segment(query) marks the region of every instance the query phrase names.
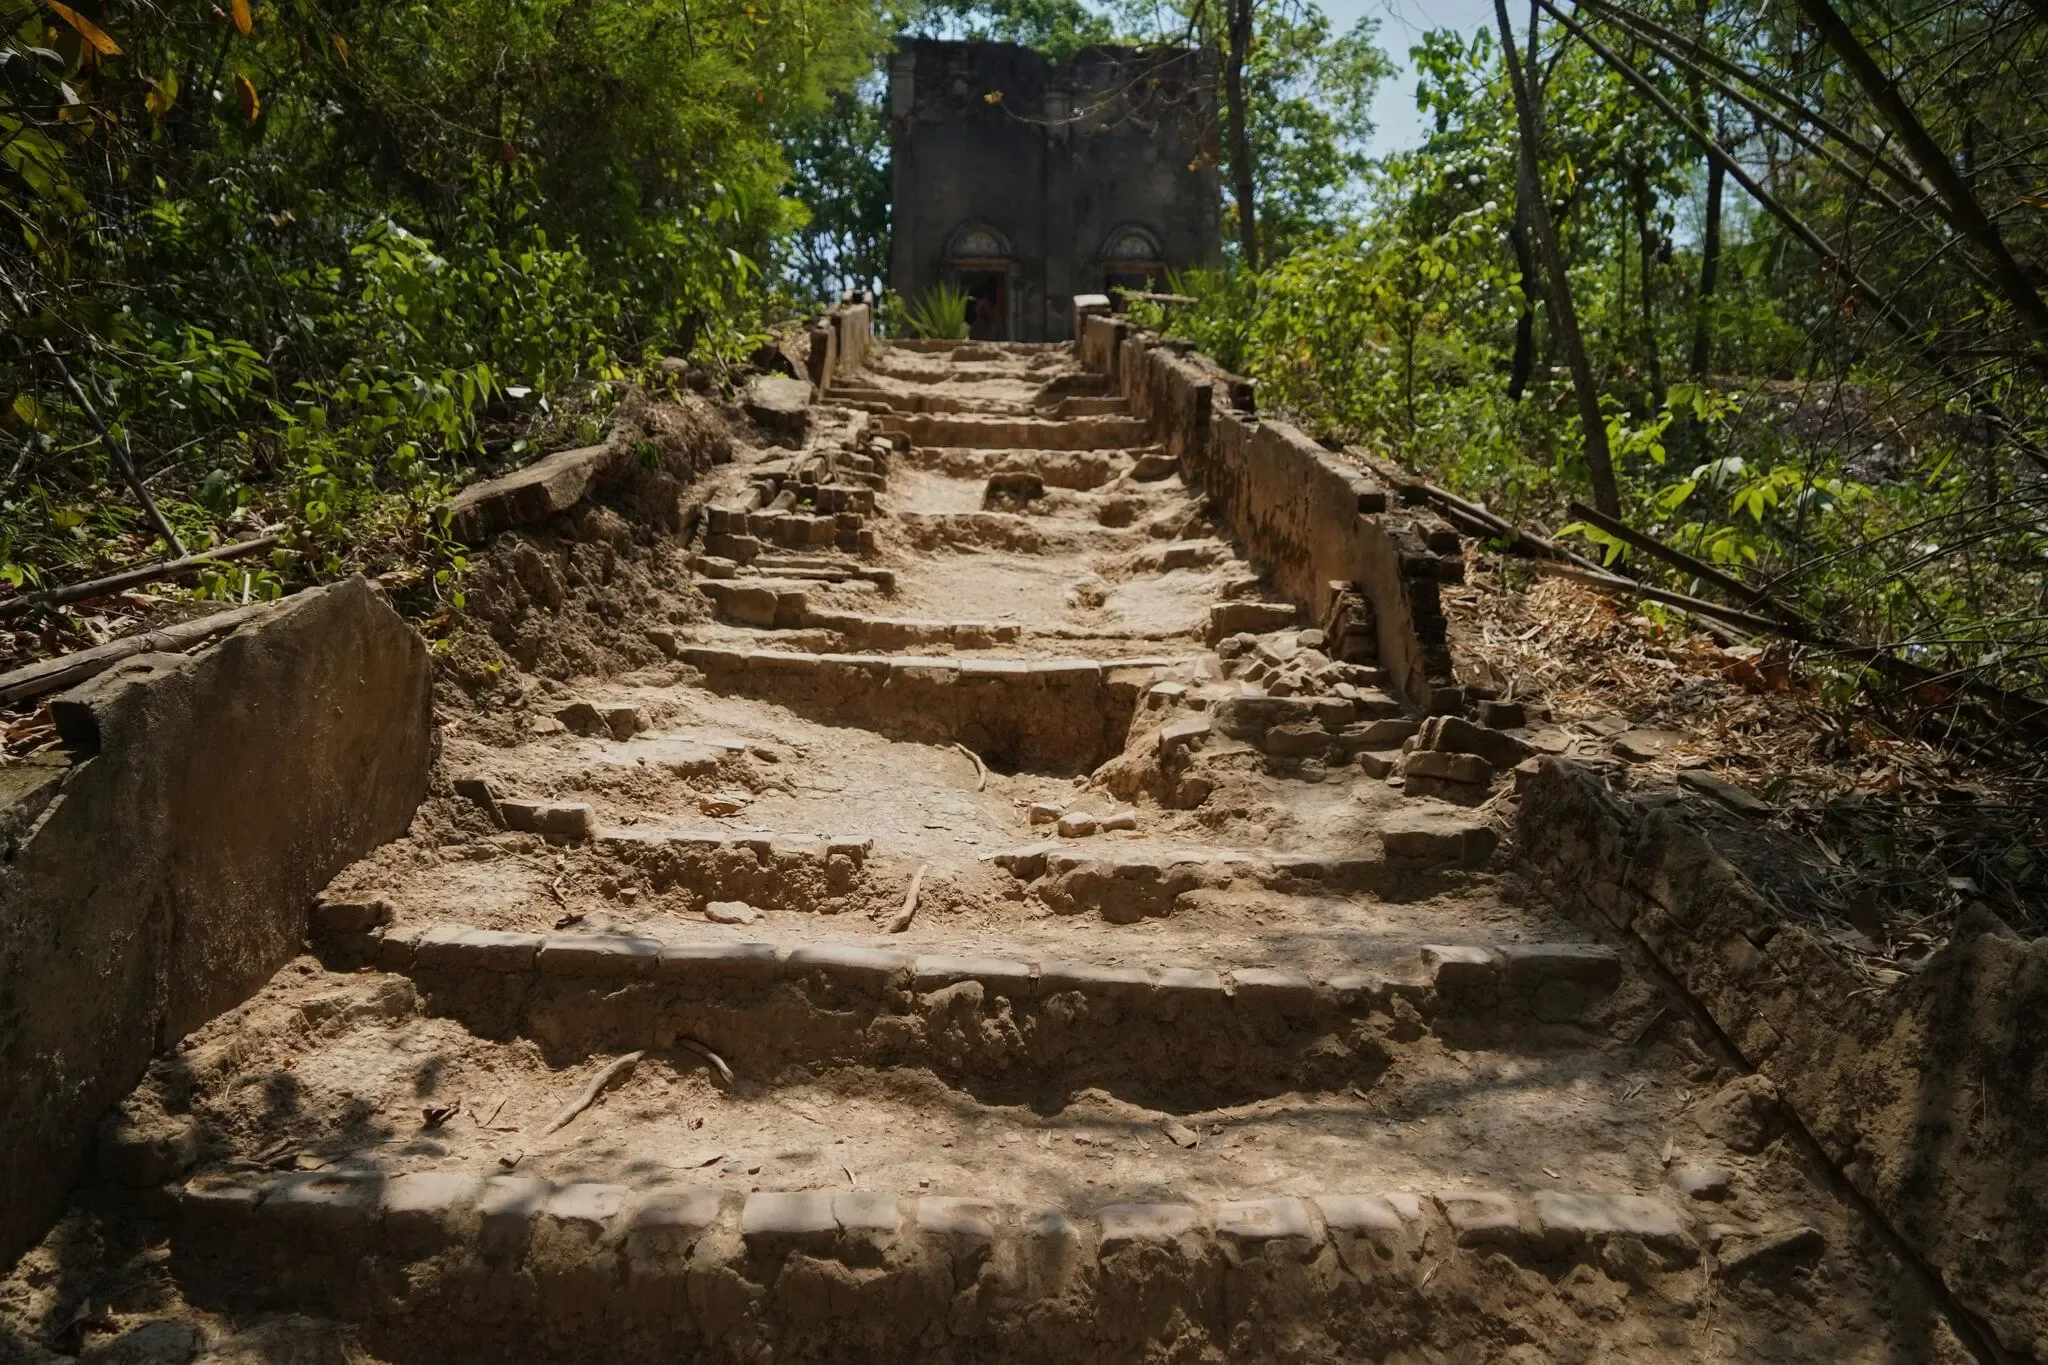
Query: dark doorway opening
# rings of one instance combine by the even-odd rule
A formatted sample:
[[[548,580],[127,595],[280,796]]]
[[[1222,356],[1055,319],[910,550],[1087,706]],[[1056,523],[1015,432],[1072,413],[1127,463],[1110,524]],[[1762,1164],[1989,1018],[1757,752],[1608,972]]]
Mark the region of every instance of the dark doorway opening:
[[[970,337],[980,340],[1009,340],[1008,313],[1007,272],[1000,270],[961,270],[960,284],[968,299],[968,318]]]
[[[1163,268],[1150,266],[1124,267],[1110,269],[1105,275],[1103,292],[1110,296],[1118,311],[1122,309],[1121,292],[1143,293],[1160,291],[1163,281]]]

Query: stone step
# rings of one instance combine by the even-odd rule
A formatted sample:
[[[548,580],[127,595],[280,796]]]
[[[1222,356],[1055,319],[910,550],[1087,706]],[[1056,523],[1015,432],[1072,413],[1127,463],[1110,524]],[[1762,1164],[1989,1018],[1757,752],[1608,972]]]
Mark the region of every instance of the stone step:
[[[1084,491],[1100,488],[1131,472],[1137,459],[1154,450],[1047,450],[917,446],[902,461],[906,466],[964,480],[982,480],[1005,474],[1026,473],[1037,476],[1045,486]]]
[[[759,697],[838,724],[858,725],[893,737],[964,743],[993,768],[1071,773],[1089,771],[1122,749],[1139,694],[1178,659],[1157,657],[1134,659],[953,658],[900,655],[820,654],[680,645],[677,659],[702,671],[706,687]]]
[[[787,548],[835,548],[852,553],[873,554],[876,536],[863,514],[851,512],[813,514],[794,510],[768,510],[710,509],[703,545],[704,553],[740,564],[750,563],[771,545]]]
[[[1409,1338],[1409,1323],[1436,1322],[1431,1339],[1466,1343],[1547,1336],[1567,1322],[1576,1345],[1603,1358],[1634,1358],[1647,1326],[1627,1295],[1588,1315],[1561,1269],[1627,1262],[1639,1296],[1650,1305],[1694,1302],[1708,1281],[1702,1251],[1740,1240],[1707,1231],[1670,1192],[1409,1181],[1407,1189],[1345,1184],[1339,1174],[1295,1193],[1242,1192],[1247,1197],[1102,1196],[1010,1202],[979,1188],[897,1194],[853,1187],[734,1190],[710,1180],[637,1176],[563,1181],[458,1166],[409,1164],[403,1171],[346,1170],[198,1178],[178,1188],[171,1254],[191,1293],[239,1308],[308,1311],[352,1319],[372,1348],[402,1341],[410,1354],[511,1349],[514,1358],[890,1359],[1115,1360],[1147,1358],[1147,1344],[1242,1359],[1347,1360]],[[1662,1317],[1661,1339],[1680,1357],[1737,1346],[1729,1328],[1690,1327],[1686,1315]],[[1503,1297],[1474,1289],[1505,1272],[1517,1288]]]
[[[985,956],[910,952],[881,935],[861,940],[755,940],[740,927],[719,938],[675,938],[669,930],[512,932],[439,922],[390,924],[326,937],[322,949],[337,964],[370,966],[411,977],[428,1008],[488,1037],[532,1036],[564,1055],[673,1045],[680,1035],[710,1046],[757,1077],[811,1065],[918,1065],[950,1078],[994,1068],[1009,1076],[1065,1074],[1071,1083],[1091,1072],[1177,1088],[1174,1093],[1242,1098],[1288,1088],[1331,1089],[1351,1080],[1359,1059],[1330,1033],[1399,1011],[1425,1026],[1444,1026],[1469,1045],[1483,1030],[1518,1043],[1537,1025],[1582,1025],[1624,979],[1619,955],[1604,945],[1579,943],[1449,944],[1378,953],[1347,968],[1314,971],[1208,962],[1105,965],[991,946]],[[1128,1054],[1104,1058],[1101,1048],[1124,1048]],[[994,1035],[978,1024],[1001,1021]]]
[[[906,414],[921,413],[1002,416],[1029,416],[1031,411],[1025,402],[931,392],[904,393],[878,387],[836,384],[826,393],[826,401],[855,407],[859,410],[880,414]]]
[[[722,581],[710,580],[698,585],[723,620],[757,629],[830,631],[848,648],[890,650],[938,646],[969,650],[982,650],[1018,642],[1023,630],[1018,624],[1001,622],[962,622],[881,617],[861,613],[814,609],[810,595],[803,587],[762,578],[745,577]]]
[[[918,551],[985,550],[1034,555],[1112,551],[1145,540],[1144,533],[1128,526],[1112,526],[1093,519],[1020,514],[1015,512],[981,510],[953,512],[899,511],[894,519],[908,544]]]
[[[869,582],[884,596],[892,596],[896,590],[898,575],[896,570],[812,556],[797,556],[764,552],[735,576],[746,577],[760,576],[804,582]]]
[[[1014,450],[1126,450],[1151,444],[1155,439],[1147,422],[1134,416],[1103,416],[1062,419],[934,414],[900,414],[878,418],[883,433],[906,436],[913,446],[971,447]]]

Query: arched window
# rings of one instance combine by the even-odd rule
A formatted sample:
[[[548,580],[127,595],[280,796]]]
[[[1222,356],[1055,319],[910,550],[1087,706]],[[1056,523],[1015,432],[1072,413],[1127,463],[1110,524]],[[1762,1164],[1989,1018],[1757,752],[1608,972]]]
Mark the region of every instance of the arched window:
[[[966,224],[957,229],[951,239],[947,254],[950,259],[958,261],[979,260],[1008,260],[1011,255],[1010,245],[1006,237],[996,229],[985,224]]]
[[[1111,233],[1102,251],[1102,257],[1107,262],[1133,262],[1149,264],[1159,262],[1160,250],[1157,239],[1145,228],[1127,224]]]
[[[1165,280],[1166,271],[1157,237],[1145,227],[1127,223],[1110,233],[1102,249],[1101,258],[1103,291],[1116,300],[1120,292],[1147,292],[1159,288]]]

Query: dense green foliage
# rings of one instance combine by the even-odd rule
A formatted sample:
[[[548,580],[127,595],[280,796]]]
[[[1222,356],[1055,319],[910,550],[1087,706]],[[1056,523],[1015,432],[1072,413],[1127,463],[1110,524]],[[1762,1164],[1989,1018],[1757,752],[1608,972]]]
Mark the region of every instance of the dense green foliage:
[[[0,237],[10,341],[0,351],[0,574],[16,584],[138,555],[151,534],[91,420],[64,382],[67,370],[134,457],[180,536],[200,546],[249,525],[285,523],[294,538],[272,573],[329,573],[345,559],[416,552],[436,534],[428,509],[459,470],[600,414],[610,385],[665,351],[716,362],[748,347],[802,206],[786,195],[782,136],[872,69],[885,27],[859,0],[716,0],[655,7],[624,0],[464,0],[448,5],[378,1],[331,10],[304,1],[140,4],[11,2],[0,54],[0,198],[10,219]]]
[[[1925,189],[1871,176],[1868,160],[1828,139],[1815,119],[1883,132],[1886,117],[1807,28],[1735,10],[1632,5],[1801,101],[1802,142],[1611,22],[1595,32],[1682,111],[1713,127],[1784,211],[1768,214],[1727,181],[1713,270],[1706,271],[1708,164],[1697,142],[1583,41],[1546,27],[1539,55],[1543,178],[1633,525],[1741,573],[1847,636],[1908,643],[1922,661],[2040,690],[2048,670],[2048,487],[2043,484],[2048,352],[1984,254],[1959,241]],[[1431,130],[1421,147],[1378,164],[1365,210],[1302,237],[1254,276],[1236,269],[1179,281],[1200,303],[1158,320],[1261,381],[1262,401],[1327,434],[1380,447],[1512,516],[1566,522],[1565,502],[1587,496],[1586,443],[1534,261],[1516,250],[1518,131],[1497,37],[1431,33],[1414,53]],[[2033,281],[2048,279],[2048,222],[2039,197],[2044,105],[2021,91],[2048,62],[2048,27],[2025,5],[1991,10],[1892,4],[1856,20],[1936,143],[1946,147]],[[1788,224],[1793,218],[1831,245],[1822,261]],[[1622,547],[1583,525],[1577,527],[1602,553]]]

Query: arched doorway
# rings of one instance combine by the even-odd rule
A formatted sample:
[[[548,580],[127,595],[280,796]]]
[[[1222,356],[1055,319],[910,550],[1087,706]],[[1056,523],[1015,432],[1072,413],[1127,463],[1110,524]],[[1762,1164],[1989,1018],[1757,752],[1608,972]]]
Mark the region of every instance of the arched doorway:
[[[956,230],[948,246],[946,266],[968,298],[969,335],[979,340],[1009,340],[1012,335],[1011,307],[1012,303],[1011,276],[1014,263],[1010,243],[1000,231],[986,224],[970,223]]]
[[[1165,284],[1166,268],[1162,260],[1159,239],[1149,229],[1135,224],[1126,224],[1113,231],[1106,240],[1101,253],[1102,291],[1114,300],[1119,290],[1145,292],[1156,291]]]

